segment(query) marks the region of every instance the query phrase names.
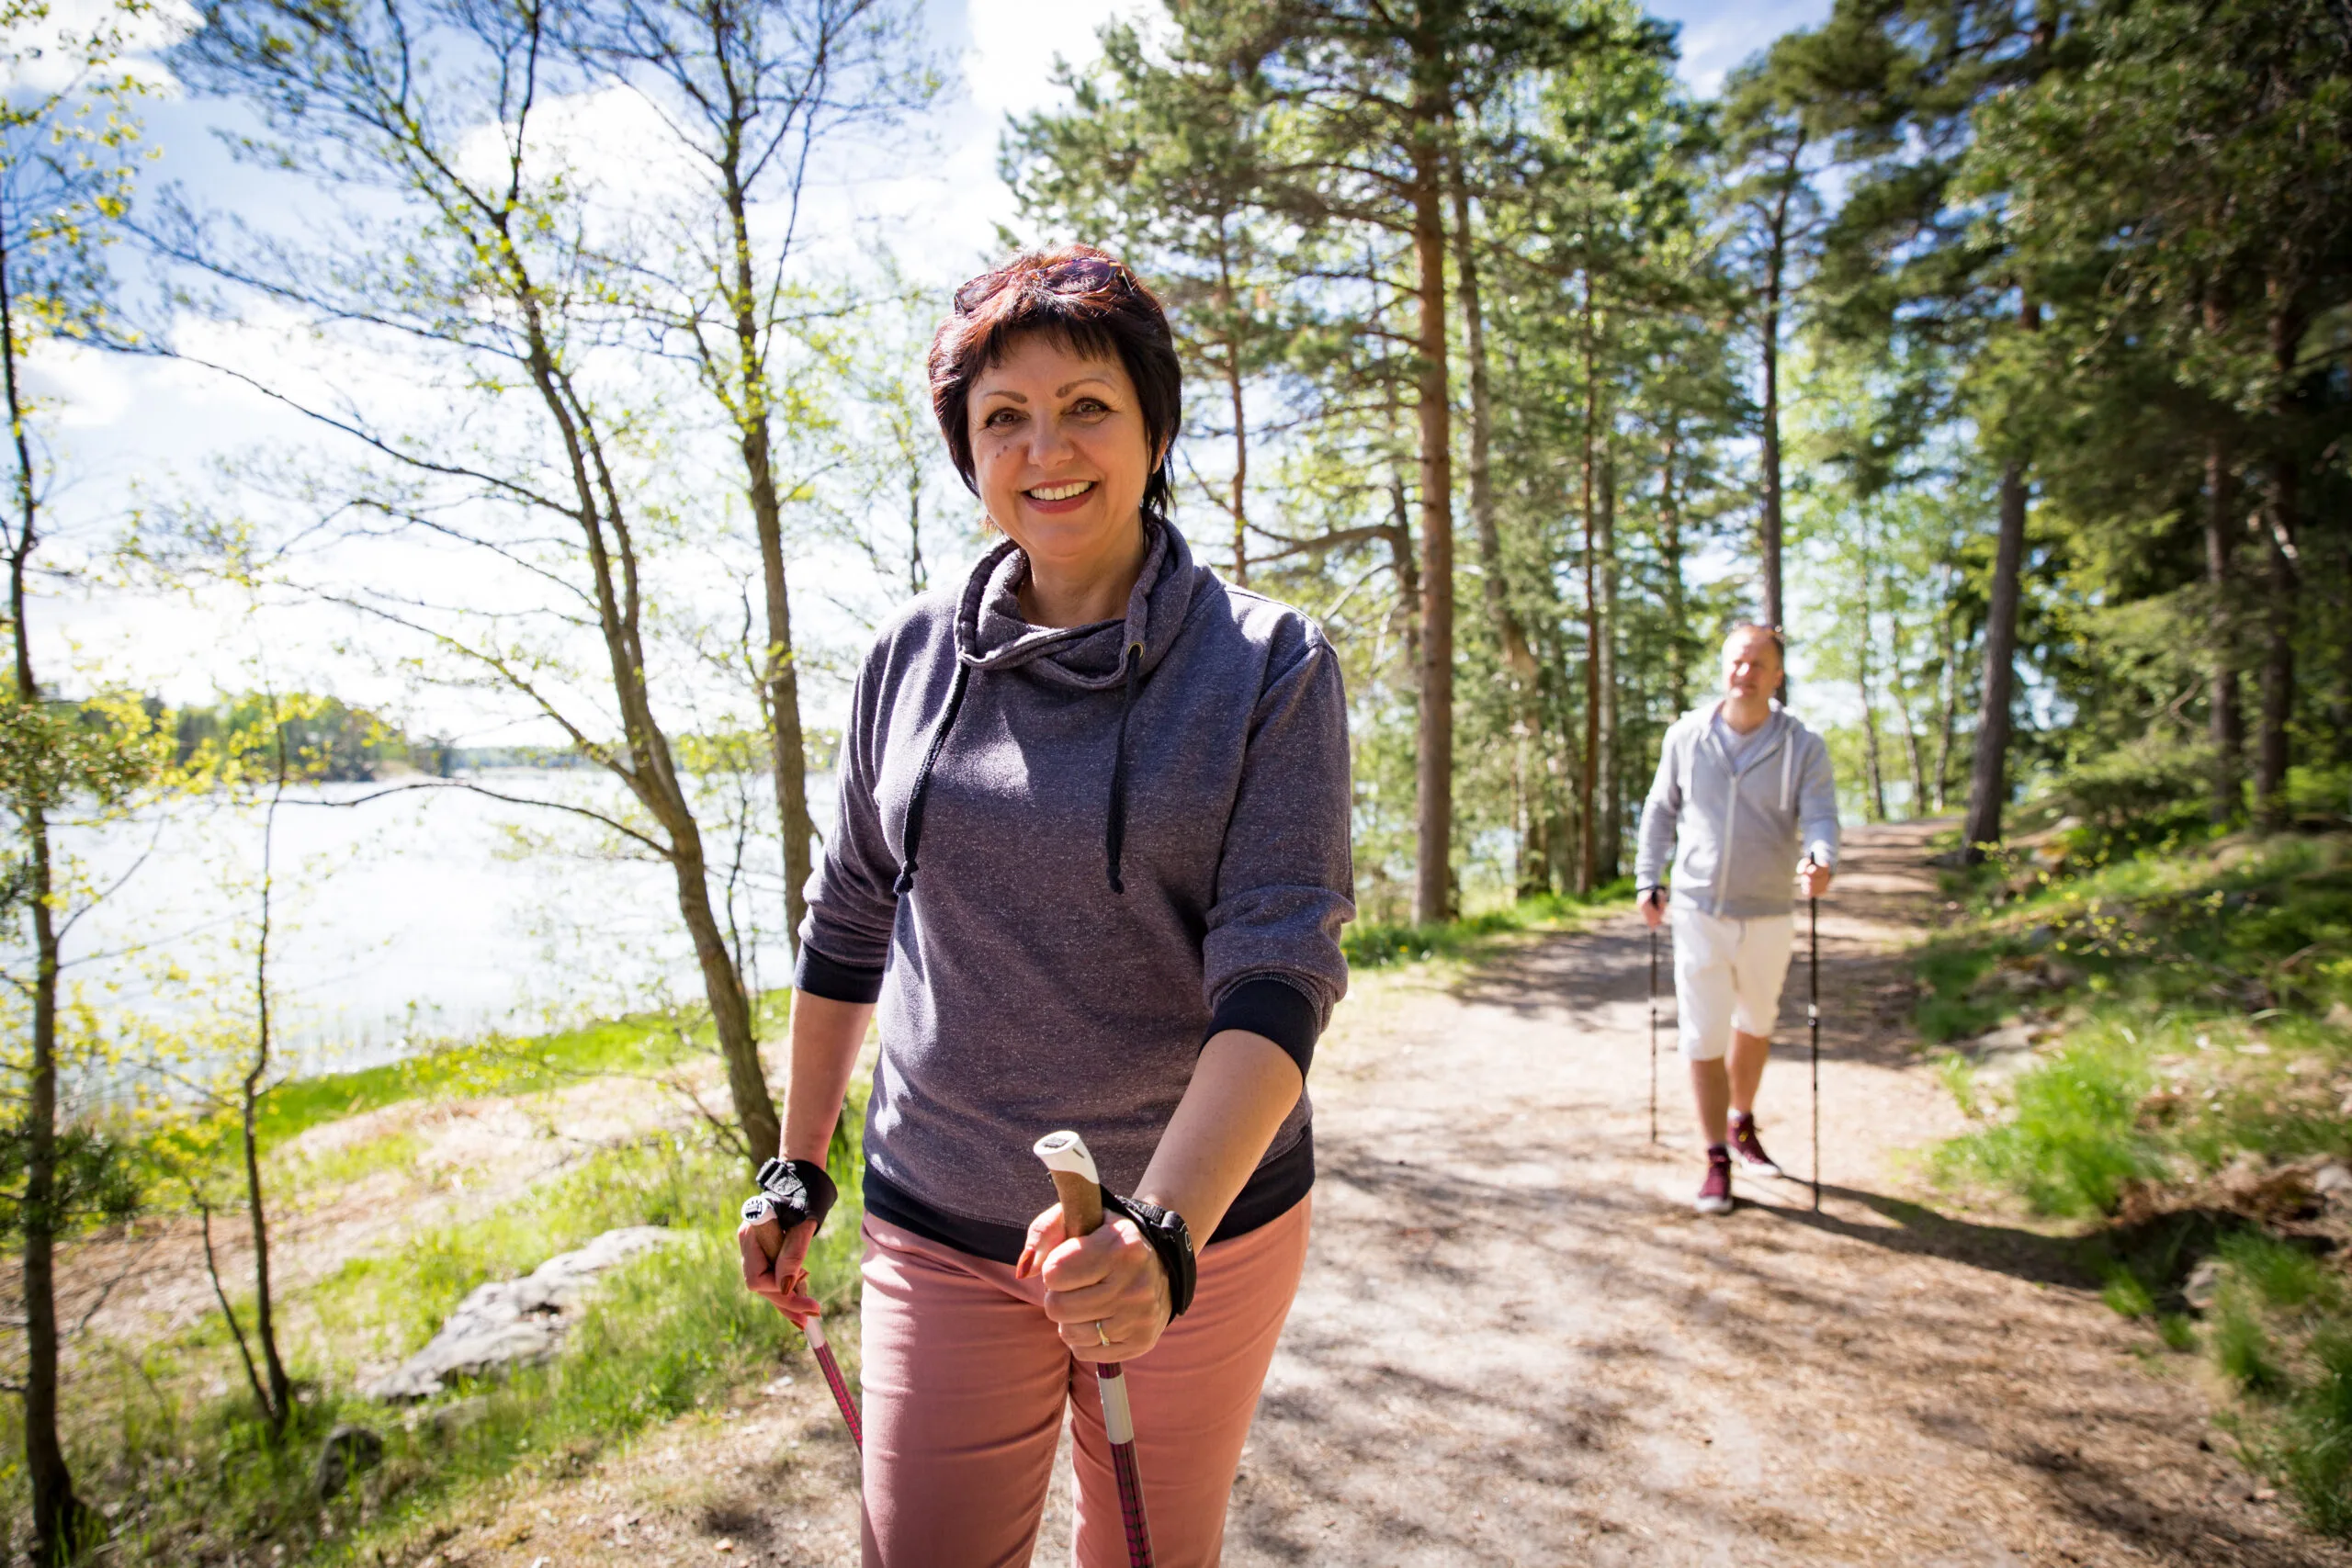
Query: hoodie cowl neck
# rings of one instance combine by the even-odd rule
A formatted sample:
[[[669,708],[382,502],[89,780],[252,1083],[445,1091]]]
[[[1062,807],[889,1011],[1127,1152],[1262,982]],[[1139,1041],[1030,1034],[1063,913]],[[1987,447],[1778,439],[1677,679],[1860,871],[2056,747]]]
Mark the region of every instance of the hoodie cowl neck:
[[[977,562],[967,582],[956,618],[956,640],[958,658],[975,671],[992,671],[1025,666],[1040,678],[1078,690],[1105,690],[1121,684],[1125,649],[1138,644],[1143,648],[1139,674],[1148,674],[1173,644],[1194,596],[1198,569],[1182,535],[1159,518],[1146,515],[1147,554],[1123,620],[1107,620],[1072,627],[1041,627],[1025,620],[1017,594],[1030,578],[1030,558],[1008,538]]]

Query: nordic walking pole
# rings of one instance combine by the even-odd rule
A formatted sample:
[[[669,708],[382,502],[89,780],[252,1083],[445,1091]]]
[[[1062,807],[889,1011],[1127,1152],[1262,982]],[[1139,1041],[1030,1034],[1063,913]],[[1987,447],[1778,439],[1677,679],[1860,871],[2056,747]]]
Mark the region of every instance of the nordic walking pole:
[[[862,1457],[863,1446],[862,1419],[858,1409],[824,1334],[820,1318],[812,1318],[803,1328],[804,1337],[830,1389],[857,1451]]]
[[[1658,1025],[1657,991],[1657,971],[1658,940],[1657,927],[1651,927],[1648,932],[1649,949],[1648,978],[1649,1026],[1649,1102],[1650,1141],[1655,1145],[1658,1140],[1657,1113],[1657,1032]]]
[[[1135,1443],[1134,1423],[1123,1368],[1116,1362],[1094,1364],[1117,1487],[1130,1568],[1152,1568],[1154,1560]],[[1074,1239],[1091,1234],[1103,1222],[1102,1191],[1096,1166],[1078,1133],[1061,1130],[1040,1138],[1033,1149],[1051,1173],[1060,1202],[1066,1234]]]
[[[861,1415],[823,1332],[820,1317],[812,1317],[800,1330],[830,1389],[855,1448],[862,1457],[863,1440]],[[741,1217],[752,1224],[781,1222],[772,1209],[772,1200],[763,1193],[745,1201]]]
[[[1808,1021],[1811,1045],[1813,1173],[1813,1212],[1819,1213],[1821,1207],[1819,1001],[1818,987],[1818,957],[1817,897],[1808,894],[1809,953],[1809,986]]]

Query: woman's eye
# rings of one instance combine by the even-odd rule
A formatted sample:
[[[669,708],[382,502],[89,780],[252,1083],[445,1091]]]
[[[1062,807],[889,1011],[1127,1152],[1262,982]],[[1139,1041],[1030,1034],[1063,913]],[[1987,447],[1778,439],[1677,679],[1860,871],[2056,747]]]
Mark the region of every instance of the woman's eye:
[[[1018,419],[1017,411],[1010,408],[1001,408],[990,412],[984,421],[984,428],[1000,428],[1010,424]]]
[[[1099,416],[1109,412],[1107,405],[1098,400],[1088,398],[1080,400],[1073,407],[1071,412],[1075,416],[1091,418]]]

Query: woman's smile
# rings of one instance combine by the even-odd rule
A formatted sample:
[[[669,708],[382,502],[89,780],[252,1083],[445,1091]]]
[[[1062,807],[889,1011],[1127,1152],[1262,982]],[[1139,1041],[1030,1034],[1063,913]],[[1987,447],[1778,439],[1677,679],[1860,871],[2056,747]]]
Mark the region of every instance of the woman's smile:
[[[1097,488],[1097,480],[1080,480],[1031,488],[1023,492],[1032,504],[1050,512],[1063,512],[1072,510]]]

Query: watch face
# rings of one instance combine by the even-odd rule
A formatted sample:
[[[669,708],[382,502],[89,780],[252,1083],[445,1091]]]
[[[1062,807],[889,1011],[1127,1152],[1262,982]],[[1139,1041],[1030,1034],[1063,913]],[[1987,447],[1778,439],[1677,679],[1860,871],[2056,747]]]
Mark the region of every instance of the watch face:
[[[808,1196],[806,1185],[799,1177],[786,1170],[775,1173],[763,1183],[766,1192],[781,1205],[804,1210],[808,1207]]]

